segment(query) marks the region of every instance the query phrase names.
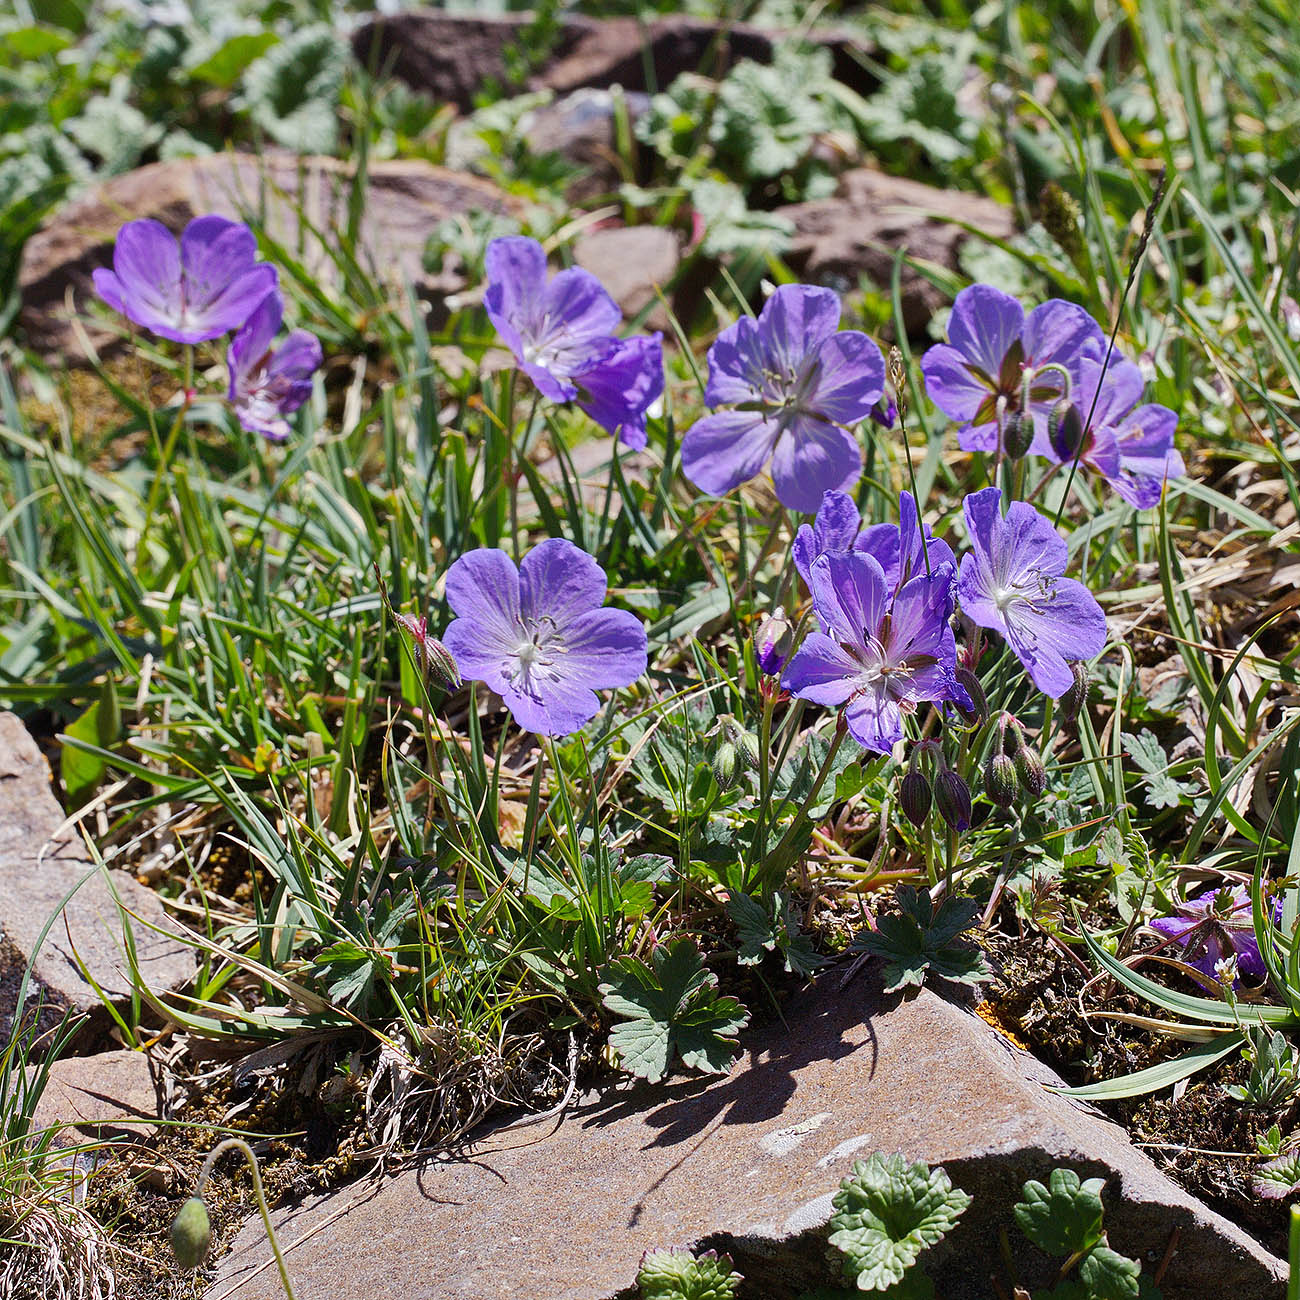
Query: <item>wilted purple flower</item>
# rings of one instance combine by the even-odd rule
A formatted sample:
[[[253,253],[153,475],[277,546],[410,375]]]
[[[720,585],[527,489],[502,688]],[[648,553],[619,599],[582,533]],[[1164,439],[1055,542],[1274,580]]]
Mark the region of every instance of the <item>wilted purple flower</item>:
[[[142,219],[126,223],[118,232],[113,255],[114,269],[96,268],[92,277],[96,290],[114,309],[161,337],[190,344],[208,340],[239,328],[277,284],[276,267],[256,261],[256,240],[249,227],[214,214],[191,219],[178,240],[158,220]]]
[[[615,350],[594,367],[574,374],[573,381],[578,390],[577,404],[598,424],[628,447],[638,450],[646,446],[646,414],[663,392],[664,380],[661,333],[620,340]]]
[[[271,292],[258,305],[231,342],[227,356],[229,375],[228,396],[243,428],[279,442],[289,435],[287,416],[297,410],[312,393],[312,376],[323,360],[319,339],[305,330],[293,330],[273,351],[271,346],[282,322],[283,304],[278,292]]]
[[[903,716],[922,702],[965,698],[953,679],[956,657],[954,636],[948,622],[952,568],[942,564],[932,576],[918,576],[904,584],[892,601],[880,563],[869,555],[854,552],[825,554],[813,561],[810,583],[814,607],[823,631],[808,634],[786,669],[783,684],[794,696],[827,706],[845,705],[848,730],[866,749],[887,754],[903,735]]]
[[[790,508],[813,514],[827,490],[849,488],[861,473],[861,451],[855,438],[845,427],[866,418],[883,393],[884,363],[878,348],[864,333],[837,330],[841,309],[839,297],[829,289],[787,284],[772,293],[757,320],[745,316],[720,334],[708,353],[709,379],[704,399],[709,406],[731,405],[732,409],[705,416],[686,431],[681,450],[683,472],[692,483],[709,494],[723,495],[757,475],[769,461],[778,499]]]
[[[1192,899],[1176,904],[1172,915],[1150,921],[1152,928],[1176,941],[1183,949],[1182,960],[1212,979],[1216,978],[1216,966],[1227,957],[1235,954],[1238,972],[1256,982],[1263,982],[1267,974],[1254,927],[1251,898],[1244,884],[1230,888],[1211,889]],[[1274,924],[1280,920],[1281,902],[1278,898],[1271,909]]]
[[[929,398],[950,418],[964,422],[958,434],[961,448],[971,451],[996,451],[999,415],[1021,410],[1026,377],[1030,380],[1028,408],[1035,426],[1030,454],[1051,455],[1045,426],[1050,408],[1066,389],[1065,375],[1046,366],[1063,366],[1073,382],[1082,350],[1089,343],[1105,346],[1101,329],[1083,308],[1060,299],[1051,299],[1027,313],[1014,297],[985,283],[966,287],[955,299],[948,328],[949,342],[929,348],[921,361]]]
[[[518,568],[503,550],[481,548],[459,557],[448,570],[445,594],[456,616],[442,638],[463,676],[483,681],[501,696],[521,728],[543,735],[562,736],[578,731],[600,707],[593,691],[629,685],[647,670],[647,636],[643,625],[631,612],[603,607],[607,577],[594,558],[565,539],[548,539],[525,555]]]
[[[494,327],[542,394],[554,401],[567,403],[580,395],[573,378],[609,359],[619,346],[613,332],[621,322],[621,310],[593,274],[580,268],[564,269],[548,280],[545,252],[537,241],[519,235],[492,240],[484,258],[489,280],[483,302]]]
[[[945,564],[955,567],[955,557],[949,545],[932,535],[929,525],[925,525],[925,544],[922,550],[921,523],[914,498],[906,490],[899,495],[899,524],[885,523],[863,526],[856,506],[849,494],[829,490],[824,495],[813,525],[804,524],[798,529],[792,550],[795,567],[806,582],[810,581],[811,566],[818,555],[854,551],[872,555],[880,564],[891,594],[911,578],[927,571],[927,559],[930,573]]]
[[[1174,411],[1156,404],[1138,405],[1145,386],[1140,367],[1115,353],[1103,376],[1102,363],[1087,355],[1079,361],[1074,404],[1086,422],[1090,411],[1093,417],[1084,431],[1080,462],[1104,477],[1121,497],[1140,510],[1157,505],[1166,482],[1185,473],[1184,461],[1174,447],[1174,433],[1179,419]]]
[[[1082,583],[1063,576],[1068,560],[1068,546],[1050,522],[1028,503],[1013,502],[1003,517],[1000,488],[990,487],[965,496],[963,507],[972,550],[963,556],[956,589],[963,613],[979,626],[1001,632],[1039,690],[1057,699],[1075,683],[1069,661],[1092,658],[1102,650],[1107,637],[1106,620],[1096,600]]]

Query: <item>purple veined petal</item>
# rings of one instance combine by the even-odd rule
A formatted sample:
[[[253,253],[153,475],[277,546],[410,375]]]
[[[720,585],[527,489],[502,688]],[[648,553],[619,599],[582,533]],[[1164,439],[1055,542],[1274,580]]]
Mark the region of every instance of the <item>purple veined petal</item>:
[[[854,437],[843,429],[797,412],[777,439],[772,456],[772,474],[778,499],[788,508],[814,514],[828,490],[847,490],[858,480],[862,471],[862,453]]]
[[[536,683],[526,690],[517,680],[510,681],[499,692],[520,729],[539,735],[557,737],[570,735],[580,730],[599,710],[600,702],[592,689],[582,683],[563,678]]]
[[[888,522],[864,526],[855,540],[853,550],[872,556],[879,563],[885,576],[887,588],[892,591],[898,586],[900,539],[900,526]]]
[[[268,375],[274,377],[281,376],[297,382],[308,380],[320,366],[323,360],[323,351],[319,339],[309,331],[296,329],[289,333],[281,344],[274,349],[268,363]]]
[[[521,236],[509,236],[491,240],[486,251],[485,264],[489,285],[485,299],[492,322],[503,335],[502,320],[518,339],[519,332],[511,322],[519,321],[534,329],[540,326],[543,315],[547,273],[546,255],[541,245],[535,240]]]
[[[256,241],[249,227],[212,215],[191,220],[181,237],[182,282],[185,308],[180,322],[187,343],[213,338],[241,327],[266,295],[276,289],[279,275],[273,265],[256,262]]]
[[[815,350],[819,371],[814,396],[810,397],[809,404],[817,413],[836,423],[851,425],[867,417],[883,394],[885,375],[884,361],[879,348],[867,335],[857,331],[843,331],[829,335]]]
[[[648,665],[648,644],[645,626],[633,613],[616,608],[603,607],[585,612],[566,625],[564,636],[567,666],[572,673],[593,690],[622,688],[629,685],[644,675]]]
[[[1119,447],[1114,428],[1107,426],[1095,427],[1088,433],[1084,451],[1080,458],[1083,463],[1109,481],[1114,482],[1120,474],[1121,464]]]
[[[895,571],[891,577],[888,567],[885,576],[892,587],[900,586],[916,576],[937,571],[944,564],[952,565],[955,574],[956,559],[949,545],[933,535],[929,527],[922,522],[915,501],[910,492],[904,491],[900,493],[899,509],[900,521],[897,532]]]
[[[519,613],[526,622],[547,619],[562,631],[580,615],[600,607],[605,598],[607,583],[605,572],[592,556],[566,539],[552,538],[540,543],[524,556],[518,571]]]
[[[834,707],[845,703],[855,690],[865,685],[866,679],[862,666],[856,661],[832,638],[819,631],[808,634],[786,667],[782,680],[782,687],[795,696],[823,706]]]
[[[1104,426],[1118,426],[1141,399],[1145,385],[1140,369],[1121,355],[1117,348],[1103,377],[1101,363],[1085,358],[1078,362],[1078,382],[1073,401],[1086,422],[1091,411],[1090,427]]]
[[[921,365],[927,396],[945,415],[954,420],[969,422],[975,418],[981,406],[994,391],[991,382],[986,382],[972,371],[966,357],[956,348],[947,344],[936,344],[927,349],[922,358]]]
[[[458,670],[464,679],[481,681],[498,694],[504,694],[510,687],[509,670],[513,663],[508,654],[508,648],[493,640],[484,637],[477,616],[453,619],[440,638],[454,659]]]
[[[757,320],[749,317],[742,317],[718,335],[708,353],[708,378],[704,398],[706,404],[711,407],[760,399],[765,395],[767,382],[764,377],[768,364]]]
[[[973,453],[980,452],[988,454],[996,452],[998,444],[997,425],[991,421],[977,425],[971,424],[958,429],[958,445],[964,451]],[[1038,441],[1037,436],[1030,450],[1031,454],[1041,454],[1035,449]],[[1044,438],[1046,437],[1044,425]]]
[[[769,297],[759,316],[758,330],[763,340],[768,361],[779,374],[792,376],[799,370],[806,356],[836,331],[842,310],[839,295],[830,289],[815,286],[792,284],[780,286]],[[880,376],[883,388],[883,362]]]
[[[476,640],[484,651],[512,652],[523,636],[520,605],[520,575],[510,557],[500,549],[480,548],[461,555],[447,570],[445,589],[447,601],[458,618],[476,630]]]
[[[805,523],[799,526],[792,545],[792,557],[796,570],[806,583],[808,582],[813,561],[822,553],[817,548],[813,526]]]
[[[838,490],[830,490],[824,493],[813,525],[801,525],[796,535],[792,553],[797,570],[807,583],[813,561],[820,555],[832,552],[846,552],[853,549],[861,524],[861,518],[856,504],[851,496]]]
[[[1104,647],[1107,636],[1106,618],[1096,600],[1084,585],[1070,578],[1057,578],[1049,598],[1044,602],[1016,601],[1005,610],[1007,641],[1037,688],[1052,698],[1058,698],[1072,687],[1074,680],[1068,661],[1094,658]]]
[[[1001,557],[994,556],[998,580],[1013,580],[1030,569],[1054,575],[1064,573],[1069,557],[1067,544],[1051,523],[1032,505],[1017,501],[1010,504],[1005,515]],[[998,568],[1000,558],[1004,567]]]
[[[143,219],[125,224],[119,231],[114,248],[112,273],[97,270],[93,277],[97,289],[108,302],[134,322],[164,337],[172,338],[182,307],[180,256],[175,237],[161,223],[151,219]]]
[[[1201,918],[1176,915],[1155,918],[1148,923],[1150,927],[1167,936],[1176,940],[1180,940],[1186,937],[1199,923]]]
[[[979,627],[1006,635],[1006,622],[1003,612],[993,594],[994,584],[991,569],[986,557],[968,551],[961,557],[956,590],[962,613]]]
[[[1122,498],[1139,509],[1148,509],[1158,504],[1166,482],[1185,474],[1184,462],[1173,444],[1178,417],[1175,412],[1153,403],[1137,408],[1118,431],[1117,444],[1120,460],[1119,474],[1112,480],[1115,490]]]
[[[228,397],[233,401],[237,398],[240,382],[247,379],[267,355],[282,323],[283,302],[278,292],[267,295],[255,308],[232,339],[227,352],[229,375]]]
[[[1105,336],[1100,326],[1082,307],[1063,299],[1051,299],[1040,304],[1026,315],[1021,336],[1026,362],[1033,365],[1055,362],[1068,365],[1087,346],[1105,346]],[[1045,387],[1053,377],[1043,375],[1042,381]],[[1060,387],[1060,375],[1054,377],[1054,386]]]
[[[975,364],[995,383],[998,379],[1005,356],[1020,338],[1025,319],[1022,306],[1014,297],[988,284],[975,284],[961,291],[955,299],[948,327],[949,343],[968,360]]]
[[[578,405],[607,432],[618,435],[622,443],[636,450],[645,447],[647,439],[645,422],[648,409],[662,394],[664,383],[661,333],[625,339],[610,356],[593,368],[573,377],[579,390]]]
[[[845,716],[850,733],[866,750],[887,755],[903,737],[902,714],[898,703],[887,691],[873,688],[859,693],[846,705]]]
[[[865,646],[868,637],[874,639],[886,609],[887,595],[883,571],[872,557],[855,552],[826,554],[818,558],[812,566],[809,584],[815,611],[825,633],[848,643]]]
[[[700,490],[720,497],[759,474],[770,457],[781,429],[776,421],[757,411],[726,411],[703,417],[684,434],[681,449],[682,470],[688,480]]]
[[[955,639],[948,622],[954,571],[952,565],[944,564],[936,568],[932,574],[913,577],[902,585],[893,600],[889,644],[887,648],[891,660],[897,661],[921,656],[934,657],[950,671],[955,667]]]
[[[575,267],[559,271],[551,280],[543,295],[544,315],[540,337],[534,342],[550,357],[549,368],[567,377],[580,372],[607,358],[612,351],[613,334],[622,322],[621,311],[598,279],[583,268]]]

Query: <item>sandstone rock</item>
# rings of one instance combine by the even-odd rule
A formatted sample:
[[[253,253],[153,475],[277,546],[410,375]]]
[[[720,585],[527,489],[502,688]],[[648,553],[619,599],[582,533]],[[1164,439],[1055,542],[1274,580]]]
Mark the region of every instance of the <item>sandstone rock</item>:
[[[887,292],[892,280],[894,255],[901,247],[912,257],[954,270],[958,248],[970,236],[952,221],[964,221],[993,237],[1008,238],[1016,232],[1012,211],[995,201],[962,192],[942,190],[866,168],[846,172],[840,179],[838,194],[833,198],[777,208],[777,212],[795,223],[794,244],[786,260],[807,280],[842,289],[855,288],[861,274]],[[902,308],[908,332],[922,330],[935,309],[947,301],[944,295],[906,265],[902,273]]]
[[[17,716],[0,712],[0,930],[6,942],[0,957],[0,1031],[8,1029],[24,969],[35,956],[30,1002],[37,991],[45,998],[45,1022],[67,1009],[103,1016],[102,1000],[80,970],[81,963],[106,996],[120,1004],[128,999],[132,987],[121,948],[124,922],[114,892],[123,907],[141,920],[130,921],[140,971],[152,989],[172,991],[194,976],[193,950],[147,926],[174,929],[156,895],[122,870],[97,871],[78,833],[59,829],[66,817],[50,789],[50,771],[45,759]],[[43,940],[40,933],[68,893],[85,877]]]
[[[299,1300],[347,1300],[397,1294],[409,1300],[598,1299],[630,1296],[639,1258],[651,1246],[703,1244],[731,1251],[757,1297],[786,1300],[826,1280],[825,1232],[834,1191],[854,1160],[878,1149],[941,1164],[975,1200],[950,1236],[923,1258],[943,1300],[988,1300],[994,1274],[1010,1294],[998,1249],[998,1232],[1006,1231],[1022,1286],[1042,1286],[1055,1268],[1021,1238],[1010,1212],[1025,1180],[1067,1163],[1083,1176],[1104,1176],[1110,1243],[1153,1272],[1173,1243],[1161,1284],[1166,1300],[1198,1300],[1223,1293],[1263,1300],[1281,1296],[1284,1266],[1245,1234],[1173,1184],[1110,1123],[1043,1090],[1044,1071],[969,1012],[927,991],[907,1002],[880,994],[864,977],[842,989],[832,971],[815,993],[785,1008],[786,1025],[755,1036],[742,1063],[728,1079],[678,1079],[663,1086],[618,1087],[584,1097],[555,1131],[528,1127],[487,1132],[457,1157],[277,1213],[278,1229]],[[207,1299],[274,1300],[278,1284],[258,1220],[242,1229]]]
[[[662,89],[683,71],[721,73],[734,61],[745,58],[767,63],[785,35],[742,24],[726,25],[679,15],[642,22],[631,17],[600,20],[569,17],[563,20],[541,67],[527,78],[526,88],[566,92],[582,87],[622,86],[625,90],[648,91]],[[526,60],[508,54],[529,55],[529,19],[521,15],[480,17],[417,9],[405,13],[376,16],[357,28],[352,41],[355,58],[368,67],[390,72],[418,91],[469,111],[476,93],[489,83],[509,86],[514,66]],[[861,59],[862,47],[848,33],[812,33],[806,38],[832,49],[834,76],[864,94],[877,84]]]
[[[103,182],[58,211],[25,245],[20,271],[21,323],[30,346],[48,357],[80,355],[63,303],[70,287],[78,304],[91,295],[90,271],[110,263],[115,233],[126,220],[152,216],[177,231],[194,215],[210,213],[265,222],[266,229],[326,285],[338,282],[339,271],[330,254],[347,222],[352,170],[334,159],[271,153],[265,155],[227,154],[153,164]],[[367,194],[359,235],[359,262],[383,283],[400,292],[405,281],[421,282],[421,254],[438,221],[478,209],[506,211],[511,202],[490,182],[418,161],[378,161],[368,167]],[[116,336],[82,318],[97,348],[111,347]]]
[[[640,329],[667,330],[668,320],[655,290],[668,291],[681,261],[677,235],[669,228],[652,226],[614,227],[593,230],[581,236],[574,244],[574,261],[598,278],[623,310],[624,316],[630,320],[647,308],[651,308]]]
[[[51,1067],[43,1092],[35,1108],[33,1128],[39,1130],[58,1124],[66,1129],[56,1140],[62,1144],[127,1137],[141,1138],[155,1131],[161,1108],[158,1081],[147,1054],[138,1051],[116,1050],[85,1057],[69,1057],[56,1061]]]

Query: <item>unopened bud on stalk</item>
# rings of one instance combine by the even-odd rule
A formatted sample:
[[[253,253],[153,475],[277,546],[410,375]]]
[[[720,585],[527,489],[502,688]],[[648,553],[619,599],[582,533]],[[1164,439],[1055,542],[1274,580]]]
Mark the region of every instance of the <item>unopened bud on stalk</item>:
[[[449,691],[458,689],[462,685],[463,680],[456,661],[445,645],[436,637],[428,638],[425,657],[427,674],[434,683]]]
[[[719,789],[724,792],[730,790],[735,783],[738,770],[738,755],[736,745],[724,739],[718,745],[712,761],[712,772]]]
[[[1004,453],[1010,460],[1017,461],[1024,457],[1028,452],[1033,439],[1034,432],[1032,419],[1023,412],[1018,410],[1008,413],[1003,422],[1002,431],[1002,444]]]
[[[1009,808],[1014,802],[1017,791],[1017,772],[1015,762],[1003,753],[995,751],[989,758],[984,771],[984,784],[987,795],[994,804],[1002,808]]]
[[[943,819],[952,830],[962,832],[970,828],[972,817],[972,801],[968,785],[956,772],[946,767],[935,777],[934,790],[935,806]]]
[[[932,803],[932,789],[928,779],[924,773],[915,768],[910,768],[901,779],[899,795],[900,805],[905,815],[914,826],[921,827],[928,818]]]
[[[893,389],[899,414],[905,414],[907,407],[906,370],[902,352],[896,345],[889,349],[887,368],[887,377]]]
[[[1014,758],[1014,768],[1021,786],[1032,799],[1036,800],[1043,794],[1047,782],[1045,766],[1038,752],[1029,745],[1022,745]]]
[[[970,699],[972,707],[968,709],[954,700],[954,705],[969,726],[981,725],[987,718],[989,713],[986,695],[978,678],[972,670],[962,665],[958,665],[954,673],[955,680],[966,692]]]
[[[1071,661],[1070,666],[1074,681],[1060,699],[1060,712],[1064,720],[1071,722],[1085,709],[1090,685],[1090,679],[1087,667],[1080,661]]]
[[[1070,398],[1063,396],[1054,404],[1048,418],[1048,436],[1052,449],[1062,462],[1072,462],[1082,449],[1085,434],[1082,416]]]
[[[780,608],[762,618],[753,638],[756,657],[760,671],[769,676],[775,676],[780,673],[790,655],[793,637],[793,628]]]
[[[187,1199],[174,1219],[170,1229],[170,1241],[174,1255],[182,1268],[190,1269],[197,1268],[207,1256],[211,1240],[210,1222],[204,1201],[198,1195]]]

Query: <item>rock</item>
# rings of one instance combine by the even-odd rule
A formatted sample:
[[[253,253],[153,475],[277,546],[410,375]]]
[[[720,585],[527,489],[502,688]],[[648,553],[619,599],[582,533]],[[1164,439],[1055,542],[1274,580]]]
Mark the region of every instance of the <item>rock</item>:
[[[581,87],[607,88],[616,84],[631,92],[661,90],[683,71],[719,74],[739,58],[770,63],[775,46],[788,37],[744,24],[722,24],[681,16],[660,17],[644,22],[634,18],[588,19],[573,16],[559,22],[551,45],[538,69],[525,77],[524,89],[568,92]],[[537,39],[526,16],[478,17],[420,9],[373,17],[357,28],[351,41],[355,57],[369,68],[388,71],[416,90],[469,111],[476,95],[488,82],[508,87],[517,77],[516,69],[536,63],[529,45]],[[862,44],[845,32],[813,33],[806,39],[832,49],[834,76],[861,93],[869,93],[878,84],[864,66]]]
[[[890,289],[895,251],[903,249],[913,258],[956,270],[958,249],[970,235],[953,221],[963,221],[995,238],[1010,238],[1016,229],[1012,211],[993,200],[963,192],[941,190],[914,181],[863,168],[842,174],[837,195],[829,199],[781,207],[775,211],[794,223],[796,235],[786,261],[805,279],[843,290],[855,287],[863,273],[883,292]],[[938,307],[947,303],[946,295],[904,265],[901,282],[903,315],[908,333],[920,332]]]
[[[78,832],[61,829],[66,816],[51,791],[49,765],[19,719],[11,713],[0,713],[0,930],[6,942],[0,956],[0,1031],[8,1030],[24,970],[35,954],[33,986],[29,991],[29,1007],[39,993],[44,999],[42,1023],[48,1024],[65,1010],[90,1013],[93,1022],[107,1015],[99,995],[81,972],[81,963],[106,996],[119,1006],[127,1001],[132,988],[122,948],[124,918],[113,896],[138,920],[129,919],[141,974],[154,991],[173,991],[188,982],[194,974],[193,949],[151,927],[175,930],[156,895],[122,870],[96,871]],[[85,877],[43,939],[40,933],[71,890]]]
[[[525,128],[528,145],[532,153],[556,152],[581,170],[567,185],[565,192],[569,202],[580,203],[613,193],[624,178],[619,165],[614,91],[585,87],[558,98],[538,109],[530,117]],[[624,97],[629,124],[634,124],[648,109],[649,96],[638,92],[627,92]]]
[[[662,290],[667,297],[681,260],[678,239],[671,229],[653,226],[613,227],[591,230],[578,238],[573,249],[576,263],[596,276],[619,305],[627,319],[631,320],[644,310],[650,308],[640,330],[668,330],[667,316],[656,290]]]
[[[1284,1266],[1239,1229],[1174,1185],[1109,1122],[1042,1089],[1045,1072],[968,1011],[926,991],[908,1001],[882,994],[863,977],[841,990],[839,972],[830,972],[815,992],[785,1008],[785,1024],[754,1036],[743,1063],[727,1079],[679,1078],[663,1086],[616,1087],[584,1097],[558,1127],[489,1130],[456,1157],[278,1212],[277,1224],[291,1274],[299,1300],[401,1295],[407,1300],[535,1300],[602,1300],[629,1295],[643,1250],[669,1244],[725,1248],[764,1300],[792,1300],[803,1289],[827,1282],[825,1234],[833,1193],[856,1159],[878,1149],[940,1164],[975,1199],[955,1229],[923,1258],[943,1300],[988,1300],[994,1274],[1010,1294],[998,1247],[999,1231],[1010,1241],[1021,1286],[1043,1286],[1057,1266],[1030,1247],[1010,1213],[1025,1181],[1066,1163],[1085,1176],[1104,1176],[1110,1244],[1154,1271],[1173,1243],[1161,1284],[1166,1300],[1200,1300],[1220,1293],[1267,1300],[1281,1296]],[[242,1229],[207,1299],[274,1300],[278,1289],[259,1221]]]
[[[26,243],[20,268],[21,324],[31,347],[48,358],[81,356],[63,304],[71,287],[75,306],[91,295],[90,272],[97,266],[109,265],[116,232],[126,220],[152,216],[178,232],[192,216],[212,212],[238,219],[261,218],[269,232],[326,285],[339,281],[338,268],[314,230],[333,240],[347,225],[352,169],[335,159],[274,153],[262,155],[225,154],[153,164],[103,182],[61,209]],[[379,161],[370,164],[359,236],[359,261],[382,282],[400,292],[405,282],[421,283],[423,246],[439,221],[480,209],[502,212],[512,203],[493,183],[418,161]],[[83,315],[82,322],[97,348],[111,348],[118,337]],[[300,205],[309,227],[304,233]]]
[[[67,1057],[54,1062],[34,1112],[33,1129],[40,1130],[56,1124],[66,1127],[55,1139],[62,1145],[123,1137],[141,1138],[155,1132],[161,1111],[159,1084],[148,1056],[140,1051],[116,1050],[85,1057]]]

